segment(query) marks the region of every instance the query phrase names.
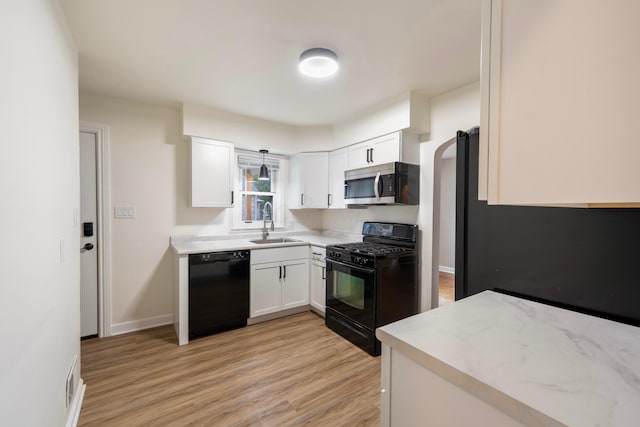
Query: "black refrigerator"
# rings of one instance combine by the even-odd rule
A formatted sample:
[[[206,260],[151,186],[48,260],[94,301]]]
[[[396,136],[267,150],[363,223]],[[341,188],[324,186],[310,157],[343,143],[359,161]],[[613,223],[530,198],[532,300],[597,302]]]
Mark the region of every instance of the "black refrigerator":
[[[457,136],[455,296],[456,300],[487,290],[493,290],[593,315],[640,326],[640,209],[601,209],[489,205],[483,201],[478,201],[478,155],[479,129],[475,128],[467,132],[458,131]]]

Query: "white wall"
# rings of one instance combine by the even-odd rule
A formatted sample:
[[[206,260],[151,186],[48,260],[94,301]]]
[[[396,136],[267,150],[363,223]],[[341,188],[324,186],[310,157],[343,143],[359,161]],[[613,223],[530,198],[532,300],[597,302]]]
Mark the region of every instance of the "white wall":
[[[255,151],[265,148],[271,151],[283,154],[292,154],[297,152],[326,150],[330,148],[333,140],[333,130],[331,126],[320,126],[298,127],[291,126],[229,112],[195,104],[184,104],[182,108],[183,134],[188,135],[233,142],[237,147]]]
[[[432,128],[430,139],[421,144],[421,200],[418,223],[422,231],[422,244],[421,277],[422,284],[421,309],[424,311],[436,306],[438,302],[439,247],[440,203],[440,172],[442,155],[448,146],[454,143],[452,140],[456,135],[457,130],[467,130],[479,124],[480,112],[480,98],[479,83],[476,82],[431,99],[431,118]]]
[[[188,204],[188,139],[183,137],[181,127],[182,116],[179,109],[164,107],[88,93],[80,93],[80,120],[104,124],[110,127],[111,202],[113,206],[135,206],[136,219],[110,219],[112,234],[112,326],[115,332],[138,328],[142,320],[151,325],[169,322],[173,311],[172,296],[172,255],[169,242],[170,235],[216,235],[230,232],[232,224],[232,209],[204,208],[191,208]],[[253,133],[258,137],[260,128],[251,128],[251,123],[245,123],[245,117],[224,113],[229,122],[222,134],[207,134],[209,138],[217,136],[222,140],[241,141]],[[288,229],[302,230],[321,228],[321,217],[318,211],[287,212]],[[310,138],[321,139],[326,129],[310,129]],[[279,146],[271,146],[267,137],[264,145],[259,146],[279,153]]]
[[[439,267],[442,271],[451,272],[455,269],[455,236],[456,214],[456,158],[443,158],[441,164],[440,199],[440,239],[439,237],[440,256]]]
[[[338,148],[400,130],[407,129],[416,134],[428,133],[430,125],[429,104],[427,99],[416,93],[407,91],[387,101],[358,113],[354,116],[334,125],[333,130],[334,139],[332,148]]]
[[[0,2],[0,195],[3,207],[0,211],[0,233],[3,243],[0,247],[0,340],[2,348],[0,352],[0,426],[60,426],[66,423],[68,415],[65,400],[65,379],[74,359],[79,353],[80,322],[79,317],[79,227],[73,221],[79,205],[79,159],[77,86],[77,53],[57,1],[45,0]]]

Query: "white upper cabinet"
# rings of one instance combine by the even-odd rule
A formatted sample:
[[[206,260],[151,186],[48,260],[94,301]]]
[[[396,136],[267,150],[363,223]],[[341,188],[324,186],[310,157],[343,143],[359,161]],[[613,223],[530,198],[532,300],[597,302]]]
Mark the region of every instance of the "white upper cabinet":
[[[633,128],[640,116],[640,27],[637,22],[640,12],[640,1],[622,0],[611,3],[598,0],[484,0],[483,5],[480,150],[479,195],[491,204],[555,205],[570,204],[640,203],[640,140]]]
[[[409,133],[399,131],[349,146],[349,153],[348,157],[349,165],[349,169],[354,169],[387,163],[400,161],[415,164],[419,164],[419,150],[418,139],[416,135]]]
[[[300,153],[291,157],[288,196],[290,209],[310,209],[327,208],[329,191],[328,184],[329,156],[329,152],[311,152],[309,153]]]
[[[234,147],[231,143],[195,137],[191,137],[190,163],[191,185],[191,207],[231,207],[233,203],[233,174],[235,162]]]
[[[336,209],[347,208],[344,199],[344,186],[345,184],[344,173],[348,168],[348,161],[349,151],[347,147],[329,152],[329,209]]]

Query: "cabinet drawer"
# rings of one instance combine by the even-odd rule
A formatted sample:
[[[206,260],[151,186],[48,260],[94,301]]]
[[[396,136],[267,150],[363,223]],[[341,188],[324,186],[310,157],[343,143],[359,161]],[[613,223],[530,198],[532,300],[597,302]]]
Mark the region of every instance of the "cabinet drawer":
[[[287,247],[251,250],[251,265],[272,262],[277,262],[298,259],[309,259],[309,246],[293,246]]]
[[[311,246],[311,259],[314,261],[319,261],[324,263],[325,259],[326,252],[325,248],[316,246]]]

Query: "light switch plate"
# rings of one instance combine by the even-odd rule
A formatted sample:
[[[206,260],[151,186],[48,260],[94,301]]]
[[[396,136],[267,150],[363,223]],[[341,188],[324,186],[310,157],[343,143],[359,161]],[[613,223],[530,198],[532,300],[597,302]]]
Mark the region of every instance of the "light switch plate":
[[[116,206],[114,209],[114,215],[115,219],[128,219],[135,218],[136,216],[135,207],[131,206]]]

